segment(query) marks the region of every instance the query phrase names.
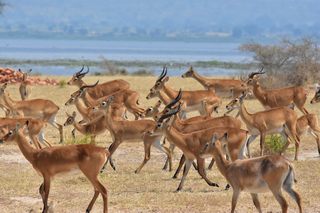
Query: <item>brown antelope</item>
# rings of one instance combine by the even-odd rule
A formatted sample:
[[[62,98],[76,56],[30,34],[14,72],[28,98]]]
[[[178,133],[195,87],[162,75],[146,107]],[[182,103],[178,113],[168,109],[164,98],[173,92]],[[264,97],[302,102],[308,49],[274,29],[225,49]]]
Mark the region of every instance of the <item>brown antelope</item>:
[[[288,107],[279,107],[255,113],[249,113],[246,108],[244,104],[244,98],[248,94],[244,93],[237,98],[233,99],[226,107],[229,112],[235,109],[239,109],[240,116],[247,127],[249,131],[250,136],[247,142],[248,151],[250,157],[249,145],[256,137],[260,135],[260,155],[262,156],[264,153],[264,146],[265,136],[268,134],[279,133],[286,137],[287,137],[285,130],[288,129],[291,137],[295,142],[295,148],[296,146],[295,155],[295,160],[298,160],[298,156],[300,140],[297,134],[296,127],[297,129],[297,115],[293,110]],[[289,140],[287,140],[287,143],[283,149],[283,151],[287,148],[289,144]]]
[[[255,206],[260,213],[262,212],[258,197],[258,193],[266,192],[270,190],[280,205],[283,213],[287,213],[288,205],[282,193],[283,188],[296,202],[299,208],[299,212],[302,213],[301,200],[300,196],[293,188],[295,180],[295,175],[294,168],[287,159],[280,155],[266,156],[242,160],[237,160],[233,162],[230,162],[225,159],[222,152],[220,142],[217,138],[219,137],[214,136],[211,143],[205,145],[205,147],[200,156],[205,157],[209,154],[213,155],[216,161],[217,166],[219,170],[233,188],[233,192],[231,209],[231,213],[235,212],[236,205],[241,191],[246,191],[250,193]]]
[[[238,97],[243,91],[247,90],[246,85],[245,87],[243,83],[241,80],[231,79],[212,79],[206,78],[202,76],[195,71],[191,65],[189,69],[189,70],[184,73],[181,77],[184,78],[193,78],[196,80],[206,89],[215,91],[215,93],[221,96],[224,95],[228,95],[228,96],[232,95],[232,97]]]
[[[320,85],[317,84],[316,87],[315,94],[311,101],[309,102],[312,104],[314,104],[320,102]]]
[[[54,127],[58,129],[60,134],[60,143],[64,142],[63,141],[63,126],[57,123],[56,120],[56,116],[59,110],[59,107],[51,101],[50,100],[40,99],[33,99],[21,101],[15,101],[11,99],[9,95],[5,90],[7,86],[7,83],[4,83],[0,88],[0,98],[4,98],[3,99],[6,105],[10,110],[14,116],[15,117],[19,117],[39,119],[49,123],[50,124]]]
[[[159,99],[155,104],[154,106],[151,106],[146,109],[143,115],[143,117],[147,117],[145,118],[151,117],[155,120],[156,120],[156,116],[160,113],[160,110],[159,110],[162,103],[161,99],[160,101]]]
[[[20,69],[18,70],[22,75],[22,80],[19,87],[20,97],[21,95],[21,100],[26,100],[30,96],[31,90],[29,86],[28,85],[27,79],[28,75],[32,70],[31,68],[30,70],[26,72],[22,72]]]
[[[298,118],[297,123],[297,133],[300,138],[304,133],[309,133],[316,139],[317,147],[319,155],[320,155],[320,136],[319,138],[320,128],[318,123],[318,119],[316,114],[305,114]]]
[[[109,107],[112,105],[114,97],[110,95],[106,100],[101,102],[99,106],[95,107],[95,110],[105,111],[106,115],[106,121],[108,126],[108,130],[109,130],[113,140],[112,144],[109,147],[110,156],[109,158],[110,164],[115,171],[115,167],[112,159],[112,155],[116,150],[122,142],[126,141],[130,142],[134,140],[143,140],[144,145],[145,155],[144,159],[142,163],[135,171],[135,173],[139,173],[145,164],[149,161],[150,157],[150,150],[152,145],[161,151],[165,153],[170,160],[169,163],[169,169],[171,172],[171,154],[169,149],[161,145],[160,142],[162,135],[158,136],[151,136],[146,133],[154,129],[156,125],[156,122],[152,120],[147,120],[145,119],[132,121],[115,119],[112,115],[112,107]]]
[[[127,81],[121,79],[117,79],[115,80],[110,81],[97,85],[96,87],[92,87],[88,88],[88,93],[91,97],[95,99],[103,97],[111,94],[117,91],[122,90],[129,89],[130,85]],[[74,85],[80,88],[83,86],[87,85],[82,79],[85,75],[89,73],[89,67],[87,67],[87,71],[83,72],[84,67],[82,67],[82,69],[74,74],[72,78],[68,81],[67,85]]]
[[[269,89],[267,90],[262,88],[258,80],[258,75],[263,74],[264,74],[263,68],[258,72],[254,72],[250,74],[248,80],[246,81],[247,85],[252,85],[253,87],[253,92],[255,96],[263,106],[267,109],[278,107],[287,106],[294,104],[303,114],[307,114],[308,113],[304,106],[305,103],[307,99],[307,92],[303,87],[299,86],[291,87],[276,89]]]
[[[238,140],[241,138],[242,141],[245,141],[247,136],[247,131],[239,129],[231,128],[211,128],[193,132],[189,133],[182,133],[172,126],[174,115],[178,113],[180,109],[180,105],[169,113],[164,115],[158,120],[158,124],[154,131],[149,134],[154,135],[160,135],[165,134],[166,138],[172,143],[179,147],[183,153],[185,160],[185,167],[181,181],[177,190],[178,192],[182,189],[184,182],[189,170],[193,160],[197,160],[198,167],[198,171],[202,178],[206,181],[208,185],[213,186],[219,186],[211,181],[206,177],[204,166],[205,160],[199,157],[200,151],[207,142],[211,140],[213,134],[223,135],[227,132],[230,137],[227,139],[234,140]]]
[[[23,134],[23,128],[19,128],[19,124],[15,129],[9,131],[9,133],[3,137],[2,141],[16,141],[24,157],[30,162],[37,173],[42,175],[43,181],[39,188],[39,192],[42,198],[43,204],[43,213],[47,213],[49,208],[48,205],[48,200],[51,182],[54,176],[60,173],[68,172],[75,169],[80,170],[92,184],[94,189],[94,194],[92,199],[85,212],[90,212],[99,194],[101,193],[103,200],[104,213],[108,212],[107,190],[98,179],[98,175],[109,155],[109,152],[103,148],[88,144],[76,145],[69,145],[54,147],[50,147],[38,150],[32,147],[28,142]]]
[[[212,118],[213,117],[198,116],[190,118],[186,120],[181,120],[178,114],[176,114],[173,119],[172,126],[176,129],[182,133],[193,133],[191,132],[212,128],[216,128],[220,127],[220,128],[224,127],[229,128],[235,128],[240,129],[241,127],[241,121],[235,118],[229,116],[225,116]],[[179,92],[178,96],[168,105],[165,108],[162,112],[155,116],[155,119],[158,120],[161,116],[165,116],[167,114],[173,109],[170,108],[180,101],[181,97],[181,92]],[[182,157],[179,166],[173,178],[177,178],[177,176],[179,173],[183,165],[185,159],[183,155]],[[172,142],[171,142],[170,147],[171,152],[172,152],[175,146]],[[213,158],[208,168],[211,169],[214,163],[214,159]],[[240,141],[242,141],[240,137]],[[165,167],[163,168],[166,168],[166,164]]]
[[[217,108],[221,105],[221,99],[215,95],[214,91],[206,90],[199,90],[195,91],[183,91],[181,100],[183,100],[182,113],[183,117],[185,117],[185,113],[192,111],[198,111],[202,115],[211,115],[214,110],[217,112]],[[172,101],[177,96],[178,92],[166,84],[169,79],[167,75],[167,69],[168,68],[164,67],[162,73],[156,81],[155,85],[150,89],[150,92],[146,98],[149,99],[153,97],[157,96],[161,97],[160,92],[164,92]],[[165,100],[160,99],[163,101]]]
[[[44,136],[43,127],[46,125],[42,120],[26,118],[0,118],[0,128],[5,127],[6,129],[5,133],[6,133],[10,130],[16,127],[17,123],[21,126],[25,124],[28,119],[29,123],[27,127],[27,132],[29,136],[36,148],[41,149],[41,146],[39,142],[44,145],[48,147],[49,147],[53,146],[46,140]]]
[[[144,111],[145,110],[138,106],[138,104],[139,94],[135,91],[127,89],[125,90],[121,90],[116,92],[109,95],[108,96],[114,96],[114,100],[113,103],[121,104],[125,106],[132,114],[134,114],[136,120],[143,115]],[[74,94],[78,93],[77,97],[78,96],[81,97],[87,105],[93,107],[97,105],[102,101],[106,99],[107,96],[96,99],[95,99],[86,91],[90,88],[93,88],[97,86],[99,81],[98,80],[95,84],[91,85],[87,85],[83,86],[76,92]]]
[[[105,121],[105,115],[102,115],[87,123],[83,124],[81,124],[75,120],[76,116],[76,112],[73,112],[70,116],[67,112],[67,118],[64,124],[65,127],[71,125],[73,125],[75,129],[84,135],[90,135],[91,139],[91,143],[93,144],[95,143],[95,139],[97,135],[102,134],[106,131],[107,127],[107,125]]]

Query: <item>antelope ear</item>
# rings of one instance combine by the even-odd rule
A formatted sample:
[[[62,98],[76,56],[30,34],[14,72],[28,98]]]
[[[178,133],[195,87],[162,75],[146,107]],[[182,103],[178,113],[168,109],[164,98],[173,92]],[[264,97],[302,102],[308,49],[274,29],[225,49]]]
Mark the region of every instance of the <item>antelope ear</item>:
[[[156,103],[156,107],[160,107],[162,103],[161,100],[158,100],[157,105]]]
[[[76,117],[76,112],[74,111],[73,110],[72,117]]]
[[[161,81],[166,82],[169,80],[169,76],[167,76]]]
[[[20,123],[17,123],[15,129],[15,131],[18,131],[21,127]]]
[[[217,140],[218,140],[218,136],[215,134],[213,134],[211,141],[212,144],[214,145]]]

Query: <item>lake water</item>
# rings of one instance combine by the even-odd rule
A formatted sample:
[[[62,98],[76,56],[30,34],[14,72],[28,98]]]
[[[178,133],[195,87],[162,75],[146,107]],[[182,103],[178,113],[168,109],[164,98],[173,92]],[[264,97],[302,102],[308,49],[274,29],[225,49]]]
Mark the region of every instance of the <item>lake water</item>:
[[[111,41],[89,40],[42,40],[28,39],[22,40],[4,39],[0,39],[0,58],[13,59],[83,59],[98,60],[103,57],[110,60],[127,61],[161,61],[165,62],[172,61],[182,62],[187,64],[189,62],[215,60],[231,62],[247,62],[251,59],[250,55],[244,53],[238,50],[240,43],[195,42],[161,41]],[[73,70],[70,71],[70,67],[45,67],[34,67],[37,71],[48,74],[69,74],[75,71]],[[208,70],[200,69],[201,73],[227,75],[235,72],[235,70],[214,69]],[[181,72],[175,68],[174,73],[179,75]],[[93,71],[99,71],[99,67],[94,67]],[[156,68],[152,68],[156,72],[158,72]],[[182,68],[184,72],[184,67]]]

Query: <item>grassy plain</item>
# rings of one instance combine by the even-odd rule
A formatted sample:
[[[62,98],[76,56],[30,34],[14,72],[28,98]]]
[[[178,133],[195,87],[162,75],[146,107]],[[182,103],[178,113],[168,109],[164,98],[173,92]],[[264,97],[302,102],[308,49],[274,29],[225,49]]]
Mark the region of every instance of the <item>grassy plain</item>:
[[[207,173],[210,179],[219,184],[221,188],[214,188],[207,185],[192,168],[191,169],[182,192],[174,193],[181,178],[176,180],[172,179],[173,172],[161,171],[165,159],[165,155],[152,148],[151,159],[139,174],[134,174],[134,171],[142,161],[144,154],[142,142],[138,141],[133,143],[123,143],[115,153],[114,157],[117,168],[114,172],[108,165],[106,172],[99,177],[108,190],[110,212],[230,212],[232,190],[224,191],[225,180],[215,167]],[[0,212],[20,213],[25,212],[41,212],[42,204],[38,189],[42,179],[32,168],[22,155],[14,142],[0,145]],[[319,159],[314,139],[309,136],[304,136],[301,143],[301,160],[293,163],[295,167],[298,184],[296,185],[297,191],[301,193],[304,212],[320,212],[320,189],[319,185],[320,169]],[[64,174],[56,177],[52,184],[49,200],[52,204],[54,212],[62,213],[79,212],[84,212],[93,194],[93,190],[90,184],[82,174],[78,173]],[[31,98],[46,98],[52,100],[61,107],[57,118],[59,123],[64,123],[66,117],[65,112],[72,112],[75,108],[63,106],[65,102],[76,88],[69,86],[62,88],[55,86],[33,86]],[[88,83],[92,83],[99,79],[101,82],[118,78],[122,78],[130,82],[132,88],[140,93],[140,104],[145,107],[153,104],[156,100],[147,101],[145,98],[150,88],[154,83],[155,77],[128,77],[86,77],[85,79]],[[270,192],[259,196],[263,212],[280,212],[280,207]],[[192,79],[171,78],[169,83],[177,89],[181,88],[186,90],[201,89],[200,85]],[[237,206],[237,212],[256,212],[249,193],[242,193]],[[49,125],[45,130],[47,139],[56,145],[59,139],[58,132]],[[105,147],[111,144],[111,136],[107,132],[97,138],[97,145]],[[263,109],[256,100],[250,100],[245,103],[251,112]],[[10,85],[8,91],[14,99],[19,99],[17,85]],[[310,105],[308,100],[307,109],[311,112],[319,114],[320,110],[319,105]],[[286,195],[289,205],[289,212],[297,212],[297,205]],[[102,201],[100,196],[92,212],[102,212]],[[176,148],[173,169],[177,167],[180,152]],[[71,126],[65,129],[65,137],[70,138]],[[288,158],[293,159],[293,148],[287,152]],[[68,80],[68,77],[54,77],[60,80]],[[257,142],[253,144],[253,148],[257,150],[258,146]],[[223,107],[219,114],[226,112]],[[225,100],[224,105],[229,101]]]

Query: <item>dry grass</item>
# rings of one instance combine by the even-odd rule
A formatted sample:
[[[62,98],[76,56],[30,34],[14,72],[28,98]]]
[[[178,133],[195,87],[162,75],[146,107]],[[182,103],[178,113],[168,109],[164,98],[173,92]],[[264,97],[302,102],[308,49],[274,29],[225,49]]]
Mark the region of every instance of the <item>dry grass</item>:
[[[153,148],[151,158],[140,174],[134,174],[134,171],[142,161],[144,155],[142,142],[126,143],[121,145],[114,156],[118,171],[114,171],[108,166],[106,172],[99,177],[108,189],[110,212],[230,212],[232,190],[224,191],[223,189],[226,182],[215,167],[207,173],[210,179],[220,184],[220,188],[209,187],[194,170],[191,170],[185,184],[184,190],[178,194],[174,192],[178,185],[180,179],[176,180],[171,179],[173,173],[166,172],[161,170],[166,157]],[[0,148],[0,204],[1,212],[41,212],[42,203],[38,192],[38,188],[42,180],[23,157],[15,144],[2,144]],[[319,200],[320,194],[319,182],[320,166],[314,140],[309,135],[302,139],[301,152],[301,161],[294,163],[298,181],[296,188],[301,193],[305,212],[317,212],[320,208]],[[72,174],[58,175],[52,185],[49,200],[53,202],[54,212],[84,212],[93,194],[93,189],[87,180],[80,174]],[[66,117],[65,111],[72,112],[73,108],[65,108],[64,103],[75,87],[62,88],[49,86],[39,86],[32,89],[32,98],[49,98],[62,107],[58,116],[58,122],[63,123]],[[153,104],[156,100],[148,101],[144,98],[156,78],[150,77],[123,77],[131,83],[131,87],[141,93],[140,102],[145,107]],[[263,212],[280,212],[280,208],[271,194],[272,193],[260,194],[260,200],[263,207]],[[191,89],[200,89],[200,85],[191,79],[170,79],[170,84],[176,88]],[[255,212],[249,193],[242,193],[237,208],[237,212]],[[49,125],[46,129],[46,137],[54,143],[58,142],[58,132]],[[97,138],[98,146],[109,146],[111,141],[110,134],[106,133]],[[246,103],[251,112],[263,109],[256,101],[251,100]],[[92,212],[101,212],[103,202],[99,198]],[[15,99],[18,99],[17,86],[10,86],[9,91]],[[287,195],[291,212],[297,212],[297,207]],[[306,105],[310,112],[319,113],[319,106]],[[176,150],[175,155],[174,168],[176,168],[180,152]],[[100,83],[117,77],[99,77]],[[86,80],[93,83],[99,78],[89,76]],[[66,135],[70,137],[71,127],[65,129]],[[292,160],[292,151],[288,151],[288,155]],[[257,149],[257,142],[252,147]],[[67,78],[56,77],[60,80]]]

